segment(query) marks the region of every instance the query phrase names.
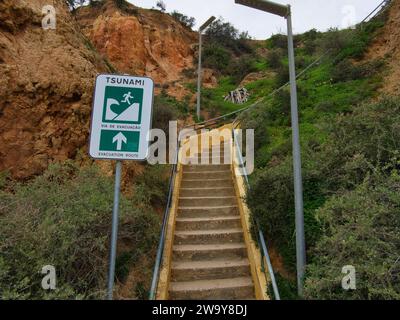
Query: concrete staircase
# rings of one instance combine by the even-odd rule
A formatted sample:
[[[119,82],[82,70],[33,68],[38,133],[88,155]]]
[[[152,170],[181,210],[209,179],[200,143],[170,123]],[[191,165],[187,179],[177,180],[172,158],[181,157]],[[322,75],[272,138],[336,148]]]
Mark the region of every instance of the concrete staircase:
[[[230,164],[184,165],[183,170],[174,238],[169,295],[169,299],[222,299],[226,300],[241,299],[255,299],[255,291],[243,236],[243,231],[236,198]],[[211,160],[216,157],[211,149],[195,156],[200,158],[202,156]],[[222,148],[220,159],[224,161]]]

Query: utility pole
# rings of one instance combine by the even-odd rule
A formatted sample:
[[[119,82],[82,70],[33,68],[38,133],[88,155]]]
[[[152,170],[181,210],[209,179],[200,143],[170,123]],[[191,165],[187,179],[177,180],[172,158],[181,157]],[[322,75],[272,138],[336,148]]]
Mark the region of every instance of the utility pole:
[[[288,52],[289,62],[290,84],[291,106],[292,139],[293,157],[294,192],[295,198],[295,214],[296,236],[296,254],[297,280],[298,292],[299,296],[303,296],[303,284],[306,261],[305,239],[304,226],[303,194],[301,161],[301,154],[299,128],[297,88],[296,80],[295,61],[293,36],[292,19],[291,9],[290,5],[284,5],[270,1],[264,0],[235,0],[235,3],[241,4],[252,8],[266,12],[283,17],[287,20],[288,38]]]

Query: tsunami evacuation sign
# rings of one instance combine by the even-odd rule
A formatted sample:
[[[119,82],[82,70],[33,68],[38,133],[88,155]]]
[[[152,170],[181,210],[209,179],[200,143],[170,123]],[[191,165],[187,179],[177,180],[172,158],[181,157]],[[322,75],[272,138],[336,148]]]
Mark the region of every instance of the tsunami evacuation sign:
[[[146,160],[148,152],[148,137],[151,127],[154,83],[152,79],[144,77],[138,77],[102,74],[97,77],[96,82],[93,106],[90,139],[90,144],[89,153],[91,157],[98,159],[133,160]]]

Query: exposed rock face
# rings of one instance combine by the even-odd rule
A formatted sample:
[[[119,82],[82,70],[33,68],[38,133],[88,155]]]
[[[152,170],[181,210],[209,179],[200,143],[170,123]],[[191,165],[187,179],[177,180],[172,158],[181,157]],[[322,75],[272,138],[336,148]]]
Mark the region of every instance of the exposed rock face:
[[[53,0],[52,3],[56,10],[57,25],[55,30],[43,30],[42,25],[42,7],[50,2],[45,0],[1,0],[0,5],[0,144],[0,171],[9,170],[14,178],[25,178],[42,172],[53,160],[63,160],[74,157],[80,148],[87,145],[94,79],[97,73],[108,71],[106,64],[94,50],[90,48],[90,44],[83,36],[78,25],[71,16],[63,0]]]
[[[113,71],[103,58],[107,58],[119,72],[150,76],[155,80],[158,92],[163,88],[169,93],[179,98],[185,97],[188,93],[184,85],[184,78],[182,71],[193,67],[194,44],[197,40],[197,35],[177,22],[170,16],[155,10],[146,10],[137,8],[131,5],[124,9],[117,8],[114,1],[109,0],[93,7],[85,7],[78,10],[75,16],[70,13],[64,0],[56,0],[50,1],[56,10],[56,30],[43,30],[42,25],[42,8],[50,2],[46,0],[0,0],[0,99],[0,171],[8,170],[14,178],[24,179],[43,172],[51,162],[74,158],[79,151],[86,155],[94,80],[97,73]],[[109,162],[100,164],[108,171],[113,170]],[[88,37],[84,36],[83,29]]]
[[[213,88],[217,87],[218,83],[217,77],[215,74],[214,70],[208,68],[204,68],[203,71],[202,76],[203,86],[207,88]]]
[[[181,79],[183,70],[193,68],[193,48],[197,40],[197,34],[186,28],[170,16],[155,10],[147,10],[138,8],[132,5],[127,5],[125,9],[117,8],[113,1],[109,0],[94,7],[85,7],[77,10],[76,16],[85,33],[92,41],[97,50],[106,57],[121,73],[150,76],[160,87],[169,83],[171,93],[180,92],[174,86],[174,82]]]

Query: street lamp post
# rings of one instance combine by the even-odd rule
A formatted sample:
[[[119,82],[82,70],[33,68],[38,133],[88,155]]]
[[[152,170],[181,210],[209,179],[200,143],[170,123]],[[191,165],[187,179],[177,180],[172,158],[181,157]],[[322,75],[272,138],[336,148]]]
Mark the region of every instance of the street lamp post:
[[[288,36],[288,54],[289,62],[290,84],[291,106],[292,139],[293,151],[293,163],[294,181],[295,203],[296,247],[297,273],[297,277],[298,295],[303,296],[303,283],[306,261],[305,245],[304,226],[303,197],[303,192],[301,166],[301,155],[299,131],[298,110],[297,87],[296,81],[295,60],[293,38],[291,7],[265,0],[235,0],[235,3],[240,4],[280,16],[286,18],[287,22]]]
[[[200,117],[201,99],[201,95],[202,67],[202,33],[216,18],[212,15],[199,29],[199,45],[198,66],[198,71],[197,92],[197,117],[198,121],[200,121]]]

